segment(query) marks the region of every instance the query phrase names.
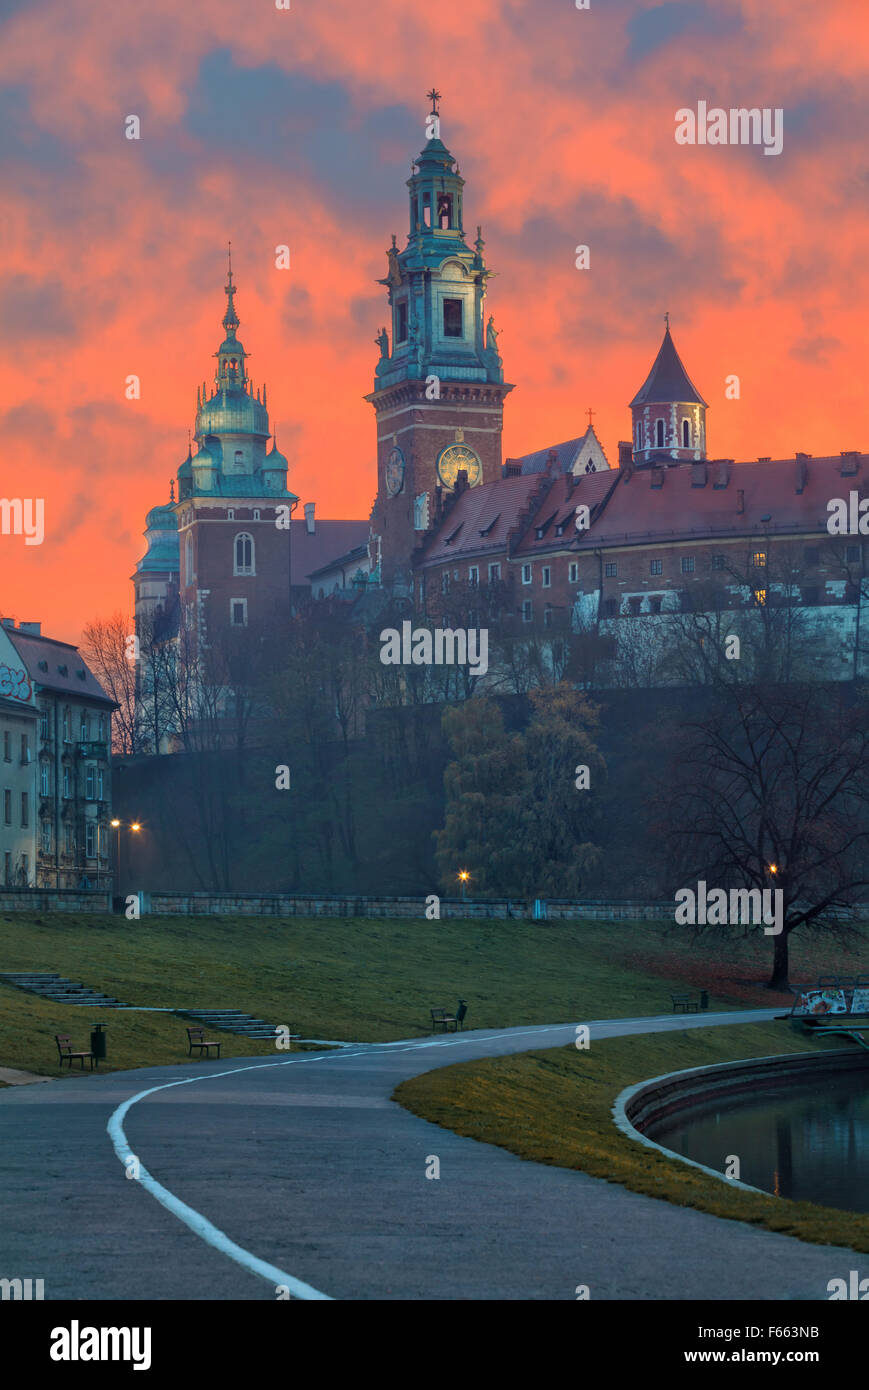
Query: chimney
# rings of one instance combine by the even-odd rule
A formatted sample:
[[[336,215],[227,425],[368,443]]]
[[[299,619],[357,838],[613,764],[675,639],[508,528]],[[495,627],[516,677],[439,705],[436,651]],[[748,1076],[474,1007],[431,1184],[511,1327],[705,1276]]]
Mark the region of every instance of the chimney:
[[[743,514],[745,510],[744,495],[744,489],[737,489],[737,510],[738,514]]]
[[[554,449],[550,449],[547,456],[546,465],[546,472],[552,472],[556,468],[558,461],[557,451]]]
[[[841,455],[840,476],[853,476],[858,473],[860,456],[857,451],[842,451]]]
[[[41,622],[26,622],[22,621],[19,625],[19,631],[34,636],[41,636]]]
[[[315,533],[315,503],[312,502],[304,504],[304,511],[306,530],[307,534],[312,535]]]
[[[631,468],[633,464],[633,446],[630,442],[619,441],[618,446],[618,463],[619,469]]]
[[[701,461],[692,463],[692,477],[691,486],[694,488],[705,488],[707,481],[707,465],[705,461]]]
[[[718,490],[728,488],[730,477],[730,467],[733,461],[729,459],[720,459],[715,461],[716,465],[716,477],[713,487]]]
[[[455,492],[457,496],[463,493],[469,487],[468,474],[467,469],[458,469],[455,484]]]
[[[795,462],[795,490],[797,494],[802,494],[806,485],[808,469],[806,456],[797,454]]]

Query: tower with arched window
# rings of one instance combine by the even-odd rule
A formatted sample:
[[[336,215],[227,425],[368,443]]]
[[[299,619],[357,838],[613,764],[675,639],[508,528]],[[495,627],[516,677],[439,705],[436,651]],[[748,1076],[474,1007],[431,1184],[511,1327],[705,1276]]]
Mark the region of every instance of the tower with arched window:
[[[633,459],[637,466],[654,465],[670,462],[700,461],[706,458],[706,403],[689,378],[671,337],[668,316],[664,338],[652,368],[644,384],[631,402]]]

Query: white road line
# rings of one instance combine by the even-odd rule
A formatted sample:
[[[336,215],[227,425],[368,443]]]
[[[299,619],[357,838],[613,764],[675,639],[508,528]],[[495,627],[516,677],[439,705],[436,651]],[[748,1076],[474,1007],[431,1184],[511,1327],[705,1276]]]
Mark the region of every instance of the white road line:
[[[369,1045],[356,1052],[339,1050],[270,1062],[259,1062],[218,1073],[212,1072],[164,1083],[139,1092],[126,1100],[112,1112],[107,1124],[107,1129],[117,1157],[125,1169],[135,1159],[138,1166],[138,1181],[159,1202],[205,1242],[243,1267],[274,1285],[285,1285],[297,1299],[332,1301],[331,1297],[261,1259],[237,1244],[205,1217],[180,1199],[154,1178],[132,1151],[123,1128],[123,1122],[131,1107],[147,1097],[163,1090],[266,1068],[316,1062],[343,1061],[353,1057],[384,1055],[386,1048],[396,1048],[396,1043],[381,1044],[384,1052],[375,1051],[376,1045]],[[421,1041],[398,1048],[407,1051],[477,1042],[487,1043],[507,1037],[530,1036],[571,1030],[576,1024],[540,1025],[526,1030],[513,1029],[477,1037],[469,1034],[433,1041]],[[637,1020],[612,1019],[591,1021],[587,1025],[666,1022],[670,1026],[671,1016],[647,1016]],[[736,1020],[732,1014],[706,1015],[705,1023],[716,1017]],[[680,1021],[687,1016],[677,1015]]]

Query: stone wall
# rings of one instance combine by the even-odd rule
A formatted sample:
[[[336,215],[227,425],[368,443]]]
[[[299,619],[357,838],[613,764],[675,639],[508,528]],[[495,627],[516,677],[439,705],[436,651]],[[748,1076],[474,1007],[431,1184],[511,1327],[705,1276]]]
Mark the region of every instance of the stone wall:
[[[17,889],[0,888],[0,912],[17,911],[30,911],[111,912],[111,894],[101,891],[41,889]]]

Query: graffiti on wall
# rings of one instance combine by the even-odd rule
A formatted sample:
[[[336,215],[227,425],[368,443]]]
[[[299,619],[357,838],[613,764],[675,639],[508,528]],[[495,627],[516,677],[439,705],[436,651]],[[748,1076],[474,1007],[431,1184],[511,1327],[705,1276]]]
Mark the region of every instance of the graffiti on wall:
[[[19,700],[25,702],[29,702],[31,698],[31,686],[24,669],[14,669],[0,662],[0,696]]]

